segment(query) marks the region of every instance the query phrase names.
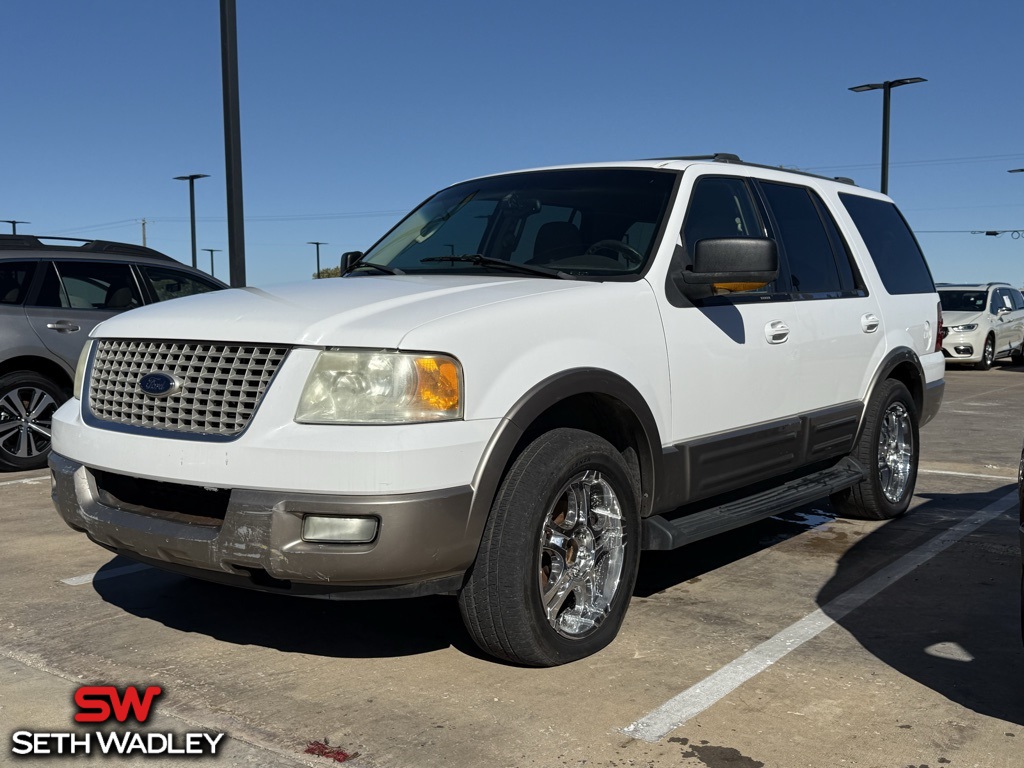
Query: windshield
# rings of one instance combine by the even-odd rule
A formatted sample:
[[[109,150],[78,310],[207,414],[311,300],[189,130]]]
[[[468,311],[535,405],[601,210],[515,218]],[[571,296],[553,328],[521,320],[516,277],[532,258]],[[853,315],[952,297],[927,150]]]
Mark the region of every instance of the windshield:
[[[953,312],[957,311],[970,312],[980,312],[985,309],[987,300],[987,291],[944,290],[940,290],[939,294],[943,311]]]
[[[669,204],[676,177],[675,173],[645,169],[573,169],[510,174],[467,182],[442,190],[401,222],[366,254],[363,260],[412,273],[478,273],[485,270],[530,277],[530,271],[511,272],[487,261],[493,259],[581,276],[614,276],[641,272],[651,254]],[[470,255],[486,257],[473,259],[442,259]],[[543,270],[534,270],[539,278]]]

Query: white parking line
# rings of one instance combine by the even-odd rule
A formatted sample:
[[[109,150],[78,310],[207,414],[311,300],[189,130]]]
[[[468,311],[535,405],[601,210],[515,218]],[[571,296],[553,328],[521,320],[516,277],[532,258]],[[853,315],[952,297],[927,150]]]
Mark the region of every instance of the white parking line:
[[[673,698],[622,730],[628,735],[647,742],[656,742],[693,717],[705,711],[718,701],[804,643],[813,638],[886,588],[965,536],[1017,505],[1017,494],[1013,491],[892,563],[781,632]]]
[[[979,474],[973,473],[942,470],[919,469],[919,474],[931,474],[990,479],[1015,481],[1018,479],[1015,476]]]
[[[34,484],[46,481],[50,478],[48,474],[46,475],[35,476],[19,479],[0,482],[0,486],[6,486],[18,484]]]
[[[139,563],[112,569],[101,572],[96,572],[61,580],[61,583],[72,586],[77,586],[91,583],[97,581],[118,577],[143,570],[148,570],[151,566]]]

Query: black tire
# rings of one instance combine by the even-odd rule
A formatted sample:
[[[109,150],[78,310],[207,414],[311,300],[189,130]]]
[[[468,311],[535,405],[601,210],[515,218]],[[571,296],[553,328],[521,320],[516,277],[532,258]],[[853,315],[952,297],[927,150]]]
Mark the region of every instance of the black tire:
[[[986,371],[991,369],[994,363],[995,357],[995,341],[993,336],[990,335],[986,337],[981,360],[975,364],[975,369]]]
[[[866,476],[859,484],[831,496],[833,507],[839,515],[850,518],[876,520],[891,519],[904,514],[909,506],[916,482],[920,448],[917,406],[904,383],[894,379],[887,379],[877,387],[869,402],[857,444],[852,455],[865,470]],[[905,465],[905,472],[896,469]]]
[[[1024,340],[1021,344],[1011,352],[1011,360],[1013,365],[1020,365],[1024,364]]]
[[[609,442],[589,432],[561,427],[536,438],[512,465],[495,498],[475,562],[458,599],[463,620],[474,641],[488,654],[522,665],[549,667],[585,658],[609,644],[616,636],[629,603],[639,563],[640,529],[637,494],[626,462]],[[548,591],[554,617],[550,619],[542,601],[543,588],[560,581],[574,587]],[[576,519],[572,499],[587,498],[587,514]],[[591,626],[582,615],[589,599],[599,591],[603,596],[592,603]],[[579,581],[588,574],[600,588],[589,593]],[[594,514],[595,508],[611,514]],[[590,506],[596,498],[600,506]]]
[[[25,371],[11,373],[0,377],[0,468],[11,470],[31,470],[46,466],[50,448],[50,433],[53,413],[67,399],[67,395],[55,382],[35,372]]]

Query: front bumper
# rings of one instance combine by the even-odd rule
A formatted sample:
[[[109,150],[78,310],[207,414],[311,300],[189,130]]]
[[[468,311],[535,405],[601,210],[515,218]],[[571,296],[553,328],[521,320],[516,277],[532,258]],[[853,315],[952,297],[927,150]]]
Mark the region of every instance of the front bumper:
[[[53,452],[50,458],[53,503],[68,525],[110,550],[136,560],[199,577],[267,591],[345,598],[403,596],[455,591],[476,554],[479,537],[469,524],[473,491],[468,485],[428,492],[370,496],[301,493],[232,489],[222,520],[183,519],[181,515],[121,502],[106,493],[97,481],[104,474]],[[321,543],[302,540],[304,515],[372,517],[379,521],[375,539],[368,543]]]
[[[979,330],[965,333],[957,333],[949,331],[943,340],[942,350],[947,362],[961,364],[973,364],[981,361],[984,348],[985,334]]]

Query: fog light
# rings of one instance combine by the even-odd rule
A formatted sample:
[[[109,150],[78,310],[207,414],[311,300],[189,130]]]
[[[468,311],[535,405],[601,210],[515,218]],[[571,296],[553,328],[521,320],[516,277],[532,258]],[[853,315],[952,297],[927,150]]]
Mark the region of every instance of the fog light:
[[[970,345],[958,345],[954,347],[956,353],[962,355],[971,355],[973,352],[973,347]]]
[[[371,517],[349,517],[308,515],[303,518],[302,538],[306,541],[317,542],[350,543],[367,543],[373,541],[376,536],[378,524],[378,519]]]

